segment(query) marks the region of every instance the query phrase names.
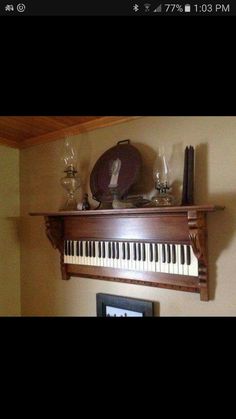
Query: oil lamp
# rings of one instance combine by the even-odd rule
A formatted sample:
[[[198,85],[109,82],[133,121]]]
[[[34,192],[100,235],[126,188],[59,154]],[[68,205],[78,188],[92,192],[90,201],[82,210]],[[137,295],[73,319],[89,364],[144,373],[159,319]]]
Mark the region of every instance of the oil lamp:
[[[157,195],[152,198],[151,202],[151,206],[155,207],[164,206],[169,206],[174,205],[174,198],[169,192],[171,191],[170,182],[170,169],[168,161],[166,156],[164,147],[160,147],[158,154],[154,163],[153,170],[153,177],[155,184],[155,188],[157,191]]]
[[[77,202],[75,196],[76,192],[80,186],[80,180],[76,170],[77,162],[77,155],[75,147],[72,143],[71,139],[66,138],[64,142],[63,152],[62,157],[64,164],[64,173],[67,173],[60,181],[62,186],[67,192],[67,199],[62,209],[61,210],[69,211],[70,210],[77,210]]]

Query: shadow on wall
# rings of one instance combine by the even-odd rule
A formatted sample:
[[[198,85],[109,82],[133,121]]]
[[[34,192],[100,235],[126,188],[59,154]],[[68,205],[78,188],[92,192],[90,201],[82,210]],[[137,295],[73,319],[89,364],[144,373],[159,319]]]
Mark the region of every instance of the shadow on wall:
[[[201,204],[208,203],[209,199],[208,192],[208,145],[205,143],[204,143],[197,145],[195,148],[195,172],[194,179],[195,177],[194,188],[194,195],[195,203],[198,204],[203,203]]]
[[[160,303],[155,301],[154,304],[154,317],[159,317],[160,315]]]
[[[218,195],[211,195],[208,202],[218,205],[225,206],[225,209],[209,215],[208,220],[208,244],[209,276],[210,288],[209,292],[211,300],[215,299],[215,294],[217,286],[217,261],[222,251],[226,249],[230,244],[235,234],[236,220],[236,195],[222,193]]]
[[[84,194],[84,193],[88,193],[88,190],[87,190],[90,178],[91,168],[91,153],[92,149],[91,148],[92,146],[90,138],[88,134],[89,133],[84,133],[83,136],[83,140],[80,141],[78,146],[79,162],[79,173],[81,181],[81,196],[85,195]]]

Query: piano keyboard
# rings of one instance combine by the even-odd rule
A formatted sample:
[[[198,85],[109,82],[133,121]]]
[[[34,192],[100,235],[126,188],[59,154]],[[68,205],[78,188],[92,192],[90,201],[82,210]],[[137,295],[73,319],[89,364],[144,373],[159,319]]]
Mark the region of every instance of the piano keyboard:
[[[80,241],[64,240],[64,263],[69,264],[74,264],[94,266],[139,271],[159,272],[172,274],[192,276],[198,276],[198,261],[190,245],[167,244],[140,242],[127,242],[105,241]]]

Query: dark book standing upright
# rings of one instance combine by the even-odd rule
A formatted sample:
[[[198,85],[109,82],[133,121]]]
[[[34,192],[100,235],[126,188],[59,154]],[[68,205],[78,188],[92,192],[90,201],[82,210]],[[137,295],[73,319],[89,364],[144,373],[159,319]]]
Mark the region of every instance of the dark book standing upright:
[[[187,193],[188,205],[193,205],[194,203],[194,149],[191,145],[189,148],[188,161],[188,188]]]
[[[184,166],[183,181],[182,198],[182,205],[187,205],[187,194],[188,176],[188,147],[185,148]]]
[[[184,168],[183,179],[182,201],[182,205],[193,205],[194,203],[194,148],[191,146],[185,148]]]

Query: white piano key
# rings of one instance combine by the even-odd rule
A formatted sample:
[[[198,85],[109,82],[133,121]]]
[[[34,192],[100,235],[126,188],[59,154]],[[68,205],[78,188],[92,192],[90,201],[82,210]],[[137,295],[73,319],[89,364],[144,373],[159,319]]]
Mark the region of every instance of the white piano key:
[[[122,254],[123,264],[124,269],[128,269],[128,265],[127,254],[127,249],[126,242],[123,242],[122,250]],[[123,259],[123,247],[125,250],[125,259]]]
[[[166,253],[166,259],[167,269],[168,269],[167,271],[170,275],[171,271],[171,252],[170,245],[168,244],[165,245]]]
[[[69,250],[68,263],[71,263],[69,264],[73,263],[72,256],[72,251],[71,240],[68,241]]]
[[[116,261],[117,265],[117,269],[120,269],[121,267],[120,252],[120,247],[119,242],[116,242],[116,249],[117,263]]]
[[[77,248],[77,241],[78,240],[74,241],[74,263],[77,264],[78,264]]]
[[[105,249],[106,257],[104,263],[104,267],[110,267],[110,259],[108,257],[109,251],[108,253],[109,243],[108,241],[105,241]]]
[[[103,267],[104,267],[105,263],[105,262],[102,256],[103,254],[103,248],[102,250],[103,243],[104,242],[100,241],[100,256],[101,254],[100,261],[100,266]]]
[[[190,246],[190,250],[191,264],[189,266],[189,275],[192,276],[198,276],[198,260],[194,254],[193,251],[192,246]]]
[[[80,249],[81,241],[78,241],[78,248],[79,252],[78,257],[78,264],[81,264],[81,262]]]
[[[184,245],[184,262],[183,271],[184,275],[188,276],[189,274],[189,267],[187,263],[187,245]]]
[[[134,263],[134,257],[133,246],[133,242],[128,243],[130,244],[130,257],[129,266],[129,270],[135,270]]]
[[[151,243],[152,249],[153,261],[152,259],[151,266],[151,271],[154,272],[155,272],[156,267],[155,258],[155,244],[153,243]]]
[[[181,245],[177,245],[178,251],[178,263],[179,271],[179,275],[184,275],[184,266],[181,262]]]
[[[93,259],[94,266],[98,266],[98,242],[96,241],[94,241],[95,249],[95,257]]]
[[[145,259],[143,268],[145,272],[146,271],[147,272],[149,268],[149,245],[148,243],[144,243],[145,247]]]
[[[173,274],[178,274],[178,265],[177,256],[176,245],[171,245],[171,260],[172,258],[171,270]],[[175,253],[175,263],[173,263],[174,257],[174,251]]]
[[[91,267],[93,264],[92,249],[92,243],[94,242],[90,241],[88,243],[88,248],[90,257],[89,255],[88,258],[88,263]]]
[[[144,270],[143,254],[143,247],[141,242],[140,244],[141,258],[140,257],[139,266],[139,270],[142,271]]]
[[[132,257],[131,262],[132,262],[131,267],[132,265],[131,269],[135,271],[136,270],[136,266],[135,253],[135,242],[132,242],[131,245],[131,250],[132,248],[131,253]]]
[[[118,242],[119,252],[118,267],[119,269],[123,269],[122,254],[122,242]]]
[[[77,263],[76,250],[76,242],[75,239],[72,243],[73,251],[74,254],[72,256],[72,263],[75,263],[73,264]]]
[[[136,248],[136,271],[140,271],[140,267],[139,252],[139,248],[138,244],[140,243],[136,242],[135,244]]]
[[[70,254],[69,256],[70,248],[70,242],[71,241],[67,240],[67,255],[66,260],[67,258],[67,263],[70,263]]]
[[[167,251],[166,246],[167,245],[163,244],[161,246],[161,272],[166,273],[168,273],[167,255]],[[163,257],[165,254],[165,262],[163,262]]]
[[[159,261],[155,262],[155,272],[161,272],[160,268],[161,262],[161,258],[160,260],[161,255],[160,250],[160,244],[156,243],[157,247],[158,256],[158,260]]]
[[[84,266],[86,262],[85,261],[85,241],[82,241],[82,245],[83,255],[81,259],[83,260],[81,262]]]
[[[116,242],[113,242],[112,245],[112,249],[113,263],[113,267],[117,269],[117,259],[116,255],[117,257],[116,246]]]
[[[170,244],[170,260],[169,273],[172,274],[174,273],[174,268],[173,257],[173,253],[172,244]]]

